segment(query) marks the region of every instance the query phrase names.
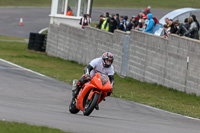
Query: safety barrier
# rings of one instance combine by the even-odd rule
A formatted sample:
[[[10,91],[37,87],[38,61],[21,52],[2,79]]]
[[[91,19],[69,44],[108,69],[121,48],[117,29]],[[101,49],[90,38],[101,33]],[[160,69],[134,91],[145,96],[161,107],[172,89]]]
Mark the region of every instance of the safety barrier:
[[[44,34],[34,33],[30,33],[28,47],[29,50],[32,50],[44,52],[46,49],[46,40],[47,36]]]

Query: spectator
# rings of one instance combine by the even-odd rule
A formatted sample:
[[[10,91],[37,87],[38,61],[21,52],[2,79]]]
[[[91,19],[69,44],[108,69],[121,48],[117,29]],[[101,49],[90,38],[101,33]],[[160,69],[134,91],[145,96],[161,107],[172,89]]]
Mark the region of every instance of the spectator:
[[[128,21],[128,16],[125,16],[120,24],[119,29],[120,30],[125,31],[126,33],[127,29],[128,22],[127,19]]]
[[[143,15],[143,10],[141,10],[138,15],[139,20],[138,20],[140,27],[142,25],[141,20],[142,18],[143,20],[144,13]]]
[[[134,18],[138,21],[139,24],[139,17],[138,16]]]
[[[147,11],[145,11],[144,10],[143,15],[144,13],[143,18],[147,19],[148,18],[147,15]]]
[[[89,24],[88,23],[89,27],[91,23],[91,19],[89,14],[87,14],[86,13],[87,17]]]
[[[171,25],[173,24],[173,20],[172,19],[168,19],[168,23],[169,27],[168,25],[169,29],[170,31],[171,29]]]
[[[173,34],[177,34],[178,33],[179,25],[180,25],[179,20],[177,20],[173,22],[175,31],[174,30],[175,33]]]
[[[145,27],[147,27],[147,26],[149,22],[149,20],[144,18],[145,22]],[[145,28],[145,29],[146,29],[147,28]]]
[[[100,19],[98,25],[97,24],[96,28],[101,29],[101,27],[105,19],[103,15],[100,15]]]
[[[131,31],[131,29],[135,29],[138,25],[139,23],[135,16],[133,16],[131,21],[128,23],[127,27],[127,31]]]
[[[170,33],[170,29],[167,25],[166,23],[164,26],[164,36],[161,38],[167,38],[168,37]]]
[[[109,27],[110,19],[108,11],[106,14],[106,17],[103,23],[102,24],[101,30],[109,31]]]
[[[128,21],[128,16],[125,16],[123,20],[124,30],[126,33],[127,29]]]
[[[188,29],[189,29],[189,25],[188,18],[185,18],[184,22],[187,28]]]
[[[167,18],[165,18],[165,22],[168,27],[170,26],[169,23],[169,19]]]
[[[144,12],[143,14],[144,10],[141,10],[138,15],[139,19],[143,18],[144,14]]]
[[[150,9],[151,11],[151,6],[148,6],[147,9],[148,9],[148,13],[151,13]]]
[[[190,25],[189,29],[185,34],[185,35],[190,37],[194,39],[198,39],[199,40],[198,26],[194,20],[193,21],[193,17],[189,17],[188,22],[189,20],[189,25]]]
[[[178,33],[177,34],[181,36],[185,35],[185,34],[188,30],[189,28],[188,19],[187,17],[184,21],[184,23],[179,24],[178,31]]]
[[[89,23],[89,18],[88,20],[87,14],[84,14],[82,18],[80,19],[80,23],[78,24],[82,25],[83,30],[86,26],[88,26],[90,22]]]
[[[118,25],[117,27],[117,22],[114,17],[115,17],[115,14],[112,14],[112,17],[110,19],[109,28],[109,32],[112,32],[113,33],[116,28],[117,30]]]
[[[155,17],[153,17],[154,22],[154,26],[157,24],[159,24],[159,22],[157,18]]]
[[[143,18],[141,18],[141,22],[139,24],[135,29],[141,31],[143,31],[144,32],[146,28],[145,23],[145,19]]]
[[[197,20],[195,15],[191,15],[193,19],[193,20],[196,24],[198,28],[198,32],[200,27],[198,20]]]
[[[152,33],[152,31],[154,27],[154,21],[152,17],[152,14],[150,12],[147,16],[149,21],[146,29],[145,28],[145,32],[150,33]]]
[[[123,31],[124,29],[123,22],[124,16],[120,16],[120,23],[118,29]]]
[[[176,34],[177,30],[176,26],[174,24],[172,19],[168,19],[170,20],[168,21],[170,26],[169,25],[170,29],[170,33],[175,34]]]
[[[147,14],[151,13],[149,9],[147,7],[144,11],[148,12],[147,13]]]
[[[73,13],[70,7],[70,6],[67,7],[67,11],[66,15],[69,16],[73,16]]]
[[[117,22],[117,28],[119,28],[120,22],[119,14],[117,13],[115,16],[117,17],[115,18]]]

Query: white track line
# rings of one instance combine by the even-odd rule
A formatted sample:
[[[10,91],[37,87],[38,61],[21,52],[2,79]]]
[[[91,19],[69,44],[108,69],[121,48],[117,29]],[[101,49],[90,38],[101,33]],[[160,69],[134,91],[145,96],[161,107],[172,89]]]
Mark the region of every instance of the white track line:
[[[4,67],[0,67],[0,70],[24,70],[20,68],[12,68]]]
[[[51,79],[50,78],[44,75],[37,72],[31,70],[18,65],[10,62],[2,59],[0,57],[0,61],[8,64],[19,68],[26,71],[30,72],[43,77],[47,78]]]
[[[40,34],[46,30],[48,30],[48,27],[41,29],[38,33]]]
[[[185,118],[195,120],[200,121],[200,119],[196,118],[183,115],[171,112],[157,108],[147,105],[139,103],[134,102],[135,104],[148,108],[155,110],[156,110],[168,113],[173,115],[185,117]]]

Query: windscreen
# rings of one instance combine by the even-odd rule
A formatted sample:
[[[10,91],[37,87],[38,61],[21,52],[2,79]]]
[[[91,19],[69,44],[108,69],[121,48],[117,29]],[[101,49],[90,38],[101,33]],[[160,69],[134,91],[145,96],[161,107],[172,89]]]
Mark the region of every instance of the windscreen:
[[[101,77],[102,85],[105,85],[108,81],[109,80],[107,75],[101,74],[100,73]]]

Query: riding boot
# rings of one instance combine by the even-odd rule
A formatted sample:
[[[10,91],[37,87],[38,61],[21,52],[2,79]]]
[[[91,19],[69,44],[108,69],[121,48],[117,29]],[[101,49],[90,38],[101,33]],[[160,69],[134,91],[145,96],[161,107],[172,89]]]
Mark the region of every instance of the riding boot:
[[[96,110],[99,110],[99,106],[98,103],[95,107]]]
[[[78,95],[80,90],[84,84],[90,80],[91,80],[91,79],[90,75],[84,74],[78,82],[77,80],[76,86],[75,93],[73,98],[76,99]]]
[[[81,86],[77,86],[77,89],[76,90],[73,98],[76,99],[78,95],[81,88]]]

